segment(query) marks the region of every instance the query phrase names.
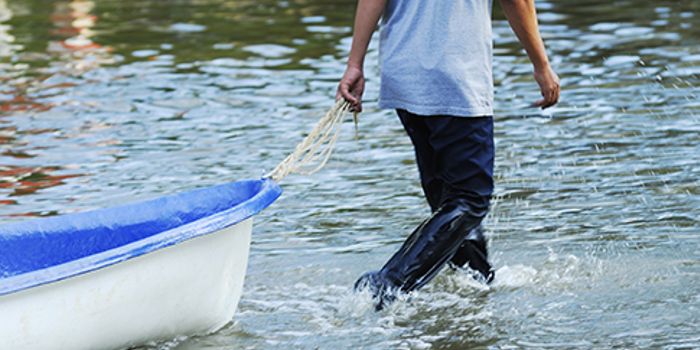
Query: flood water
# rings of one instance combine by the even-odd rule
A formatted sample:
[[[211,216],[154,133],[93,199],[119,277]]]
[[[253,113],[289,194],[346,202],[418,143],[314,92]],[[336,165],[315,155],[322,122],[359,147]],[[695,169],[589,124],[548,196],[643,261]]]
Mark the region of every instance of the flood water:
[[[563,87],[561,103],[545,113],[527,106],[539,97],[530,66],[498,8],[494,10],[497,162],[497,199],[486,224],[497,278],[488,288],[459,273],[445,271],[425,289],[383,312],[373,313],[368,296],[351,294],[351,284],[364,271],[380,267],[410,231],[429,211],[419,187],[411,145],[393,112],[377,110],[377,45],[373,42],[367,61],[368,92],[357,139],[349,122],[328,167],[313,176],[290,175],[282,184],[285,194],[257,218],[244,294],[233,322],[215,334],[149,345],[148,349],[406,349],[632,348],[679,349],[700,348],[700,78],[700,2],[695,0],[625,1],[559,1],[538,1],[541,28]],[[224,182],[262,176],[287,155],[331,104],[349,47],[355,1],[287,0],[150,0],[132,1],[110,0],[0,0],[0,219],[4,222],[89,210]]]

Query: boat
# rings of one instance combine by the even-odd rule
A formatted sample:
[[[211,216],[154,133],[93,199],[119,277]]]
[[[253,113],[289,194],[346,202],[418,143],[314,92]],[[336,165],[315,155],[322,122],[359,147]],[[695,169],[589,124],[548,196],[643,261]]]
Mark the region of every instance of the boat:
[[[111,208],[0,225],[0,348],[17,350],[32,349],[121,349],[171,339],[184,335],[203,334],[218,330],[232,320],[243,289],[251,238],[253,216],[274,202],[281,193],[280,187],[271,179],[238,181]]]

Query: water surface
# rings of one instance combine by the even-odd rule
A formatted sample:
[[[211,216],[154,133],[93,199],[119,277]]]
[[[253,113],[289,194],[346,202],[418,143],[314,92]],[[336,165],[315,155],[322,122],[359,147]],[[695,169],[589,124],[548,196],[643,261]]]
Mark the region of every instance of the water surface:
[[[480,286],[461,273],[444,272],[427,288],[383,313],[373,313],[367,296],[351,294],[350,285],[363,271],[379,267],[429,210],[421,195],[410,144],[393,112],[376,109],[378,67],[375,41],[367,58],[368,91],[357,140],[349,122],[332,161],[323,171],[310,177],[292,176],[284,180],[285,195],[257,219],[244,295],[234,322],[213,335],[179,339],[146,347],[166,349],[281,349],[650,348],[681,349],[700,348],[700,221],[700,124],[698,92],[700,65],[700,3],[691,0],[645,1],[538,1],[542,30],[563,86],[562,103],[545,113],[526,106],[539,97],[528,62],[498,9],[494,10],[497,156],[497,199],[487,225],[497,277],[493,287]],[[331,104],[349,46],[354,1],[100,0],[96,1],[0,0],[0,217],[3,222],[82,211],[238,179],[256,177],[273,168],[289,152]]]

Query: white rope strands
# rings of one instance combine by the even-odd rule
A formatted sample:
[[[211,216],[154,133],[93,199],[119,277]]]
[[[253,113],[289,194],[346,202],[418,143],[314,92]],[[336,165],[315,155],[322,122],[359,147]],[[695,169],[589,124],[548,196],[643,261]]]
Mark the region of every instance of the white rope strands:
[[[346,113],[350,111],[351,106],[349,102],[341,99],[322,117],[313,129],[296,147],[294,151],[290,154],[269,173],[264,177],[273,179],[275,182],[279,182],[289,174],[294,173],[305,175],[310,175],[320,170],[329,160],[339,136],[342,123]],[[357,123],[357,117],[355,113],[355,120]]]

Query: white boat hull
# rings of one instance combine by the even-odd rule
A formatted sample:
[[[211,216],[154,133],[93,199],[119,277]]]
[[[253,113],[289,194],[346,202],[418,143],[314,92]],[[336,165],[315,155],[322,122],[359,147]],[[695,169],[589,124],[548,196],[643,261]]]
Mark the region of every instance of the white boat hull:
[[[232,319],[242,292],[251,239],[252,217],[230,227],[84,274],[10,294],[0,296],[0,349],[24,350],[79,349],[115,349],[139,345],[152,341],[173,339],[178,336],[207,333],[219,329]]]

